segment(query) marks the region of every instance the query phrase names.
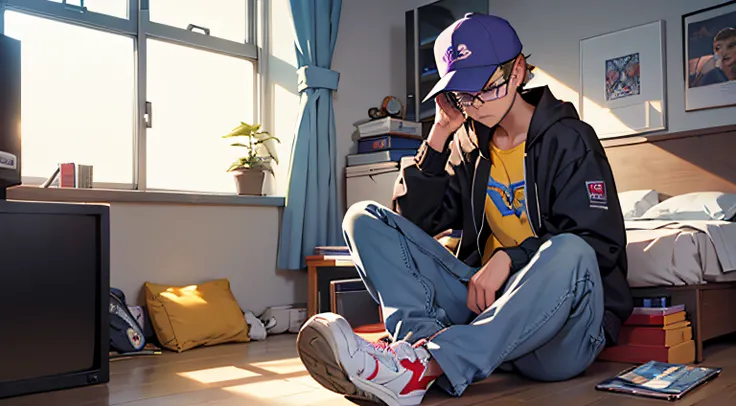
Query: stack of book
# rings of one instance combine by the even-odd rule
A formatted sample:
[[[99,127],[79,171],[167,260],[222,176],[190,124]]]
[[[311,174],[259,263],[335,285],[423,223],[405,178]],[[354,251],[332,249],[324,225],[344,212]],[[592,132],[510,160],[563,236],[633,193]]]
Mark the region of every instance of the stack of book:
[[[347,246],[319,246],[315,248],[314,255],[321,255],[327,257],[349,257],[351,255]]]
[[[377,164],[395,170],[402,157],[415,155],[422,142],[422,124],[418,122],[413,122],[391,117],[373,120],[357,125],[359,136],[356,154],[347,155],[347,166],[352,174],[366,171]]]
[[[692,327],[686,317],[684,305],[676,305],[668,307],[656,308],[636,307],[632,314],[622,327],[619,337],[619,342],[617,346],[607,348],[599,355],[598,360],[618,362],[643,363],[651,361],[685,364],[695,362],[695,344],[692,338]]]

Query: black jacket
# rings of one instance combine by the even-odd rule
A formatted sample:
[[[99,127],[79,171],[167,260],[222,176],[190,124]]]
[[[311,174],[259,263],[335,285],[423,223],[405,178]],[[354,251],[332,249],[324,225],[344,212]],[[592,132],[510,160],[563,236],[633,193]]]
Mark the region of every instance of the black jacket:
[[[621,323],[631,314],[633,303],[627,280],[626,236],[623,218],[611,169],[603,148],[592,127],[580,120],[573,104],[556,99],[546,86],[523,91],[522,97],[536,107],[527,136],[525,148],[525,165],[527,215],[535,236],[524,241],[517,247],[504,249],[512,260],[512,274],[525,266],[544,242],[552,236],[563,233],[571,233],[582,237],[595,250],[603,282],[605,303],[604,327],[609,346],[617,341]],[[463,155],[462,164],[452,166],[452,176],[446,169],[450,153],[449,142],[441,153],[423,144],[412,165],[402,167],[394,194],[393,209],[417,225],[430,235],[436,235],[449,229],[463,231],[456,256],[470,266],[479,267],[485,244],[491,232],[484,214],[486,189],[491,167],[489,147],[492,131],[476,121],[475,126],[478,147]],[[605,187],[604,193],[596,193],[601,185]]]

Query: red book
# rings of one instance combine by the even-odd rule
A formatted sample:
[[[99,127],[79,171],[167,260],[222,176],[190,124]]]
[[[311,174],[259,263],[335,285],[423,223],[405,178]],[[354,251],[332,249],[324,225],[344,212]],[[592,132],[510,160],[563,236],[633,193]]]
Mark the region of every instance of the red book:
[[[665,326],[683,321],[686,319],[686,312],[684,311],[679,312],[667,315],[655,315],[633,314],[628,318],[624,324],[627,325],[654,326]]]
[[[641,345],[652,346],[671,347],[681,343],[692,339],[692,329],[689,325],[689,321],[682,321],[668,326],[658,327],[626,326],[622,326],[619,337],[619,345]]]
[[[672,347],[656,346],[621,345],[607,348],[603,350],[597,359],[605,361],[631,363],[645,363],[651,361],[656,361],[668,363],[683,364],[693,363],[695,358],[695,346],[693,340],[689,340]]]
[[[59,187],[64,188],[76,188],[76,168],[74,163],[62,163],[58,165],[60,169],[59,176]]]

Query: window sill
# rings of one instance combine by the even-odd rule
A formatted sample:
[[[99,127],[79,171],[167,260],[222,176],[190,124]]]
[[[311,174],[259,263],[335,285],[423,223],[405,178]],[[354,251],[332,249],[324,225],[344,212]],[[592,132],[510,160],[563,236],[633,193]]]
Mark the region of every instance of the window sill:
[[[121,202],[126,203],[153,203],[176,204],[211,205],[252,206],[262,206],[283,207],[285,203],[285,197],[267,196],[244,196],[232,194],[217,194],[178,192],[101,189],[46,188],[27,186],[18,186],[7,190],[7,199],[12,200],[58,202],[109,203]]]

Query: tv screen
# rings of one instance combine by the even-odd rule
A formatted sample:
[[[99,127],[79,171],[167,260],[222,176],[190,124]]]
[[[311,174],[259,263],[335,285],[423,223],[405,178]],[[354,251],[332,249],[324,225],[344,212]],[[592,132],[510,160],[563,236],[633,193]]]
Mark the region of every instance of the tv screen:
[[[109,380],[108,292],[109,288],[109,207],[102,205],[0,201],[0,335],[0,397],[39,392],[105,382]]]
[[[98,288],[98,253],[97,222],[95,217],[64,214],[18,214],[0,213],[0,229],[3,235],[0,244],[1,269],[0,322],[4,333],[0,335],[0,382],[11,382],[65,373],[86,371],[94,366],[96,351]]]
[[[18,40],[0,34],[0,199],[3,195],[4,189],[21,183],[20,157],[21,141],[21,46]]]

